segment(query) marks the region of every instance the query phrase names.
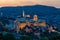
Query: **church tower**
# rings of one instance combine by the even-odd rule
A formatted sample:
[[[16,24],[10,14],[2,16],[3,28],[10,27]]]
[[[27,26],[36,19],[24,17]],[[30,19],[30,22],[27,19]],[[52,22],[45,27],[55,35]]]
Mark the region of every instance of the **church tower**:
[[[25,15],[24,10],[22,16],[25,17]]]
[[[36,15],[34,15],[33,18],[33,20],[37,21],[38,20],[38,16]]]

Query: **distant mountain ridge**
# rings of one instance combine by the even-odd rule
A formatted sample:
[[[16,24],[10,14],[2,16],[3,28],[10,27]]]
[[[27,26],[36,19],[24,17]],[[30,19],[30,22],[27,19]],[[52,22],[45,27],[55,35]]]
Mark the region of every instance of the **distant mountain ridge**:
[[[7,14],[14,15],[19,15],[20,14],[21,16],[23,9],[27,15],[28,13],[31,14],[31,13],[40,15],[43,14],[59,14],[60,13],[60,9],[50,6],[38,5],[34,5],[32,6],[23,6],[11,7],[12,6],[8,7],[4,7],[0,8],[0,12],[2,12],[4,14],[9,15]]]
[[[10,7],[4,7],[0,8],[0,14],[1,12],[5,15],[3,16],[15,16],[15,17],[19,15],[21,16],[23,12],[24,9],[25,14],[27,14],[31,15],[31,17],[36,14],[37,14],[40,19],[51,20],[53,20],[55,22],[59,22],[60,25],[60,8],[56,8],[51,6],[39,5],[33,5],[31,6],[22,6]]]

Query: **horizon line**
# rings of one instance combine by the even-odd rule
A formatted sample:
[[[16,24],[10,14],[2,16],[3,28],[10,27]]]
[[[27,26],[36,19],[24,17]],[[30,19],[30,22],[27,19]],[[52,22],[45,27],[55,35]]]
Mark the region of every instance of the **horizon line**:
[[[8,5],[4,6],[0,6],[0,8],[3,7],[15,7],[22,6],[20,7],[27,6],[34,6],[39,5],[41,4],[36,4],[34,5],[9,5],[11,6]],[[58,8],[60,8],[60,7],[53,6],[49,5],[45,5],[43,4],[40,6],[48,6]]]

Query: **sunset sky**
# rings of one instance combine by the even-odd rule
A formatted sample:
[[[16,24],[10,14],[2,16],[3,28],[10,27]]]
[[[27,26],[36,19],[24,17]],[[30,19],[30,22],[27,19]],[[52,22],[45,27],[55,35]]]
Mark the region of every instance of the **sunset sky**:
[[[60,0],[0,0],[0,6],[19,6],[30,5],[34,5],[38,4],[43,5],[53,6],[58,7],[60,8]]]

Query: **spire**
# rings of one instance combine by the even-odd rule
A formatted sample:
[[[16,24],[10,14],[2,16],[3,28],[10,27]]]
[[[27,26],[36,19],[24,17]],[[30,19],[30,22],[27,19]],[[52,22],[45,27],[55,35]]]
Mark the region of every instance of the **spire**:
[[[24,18],[25,15],[24,10],[22,15]]]

